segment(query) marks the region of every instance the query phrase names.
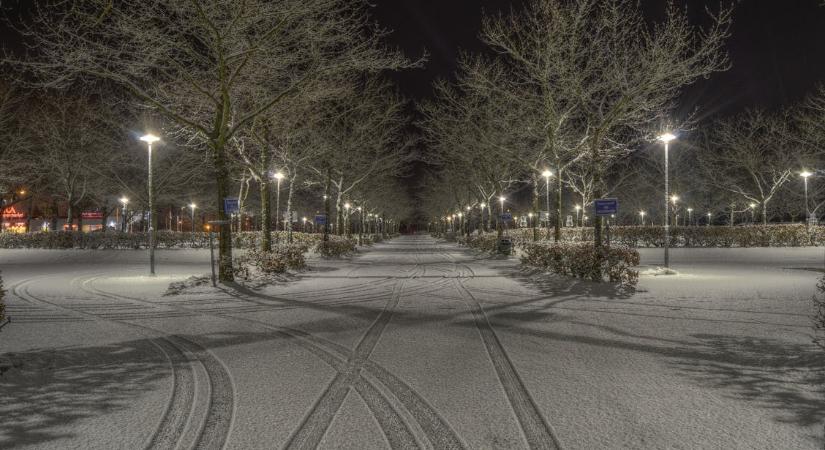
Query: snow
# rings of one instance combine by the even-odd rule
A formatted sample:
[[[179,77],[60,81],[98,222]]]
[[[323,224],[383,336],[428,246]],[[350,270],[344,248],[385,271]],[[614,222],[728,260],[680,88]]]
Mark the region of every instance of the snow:
[[[425,448],[520,448],[558,445],[566,449],[615,448],[823,448],[825,411],[825,354],[811,343],[811,299],[825,259],[823,249],[672,249],[670,263],[676,274],[661,277],[662,250],[642,249],[641,279],[636,291],[520,270],[517,259],[483,258],[451,244],[416,235],[380,244],[349,260],[310,260],[311,269],[290,281],[260,288],[196,286],[189,278],[209,273],[208,252],[197,250],[157,251],[158,277],[148,277],[145,251],[0,251],[11,322],[0,335],[0,448],[81,448],[190,447],[199,443],[232,448],[279,448],[288,444],[340,448],[420,447]],[[178,295],[166,295],[170,284],[188,282]]]

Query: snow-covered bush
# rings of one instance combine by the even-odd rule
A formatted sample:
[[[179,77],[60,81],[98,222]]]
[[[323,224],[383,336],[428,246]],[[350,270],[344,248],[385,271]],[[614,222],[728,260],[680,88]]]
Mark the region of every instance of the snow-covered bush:
[[[344,240],[332,240],[319,242],[314,248],[314,252],[326,258],[334,258],[346,256],[356,253],[357,251],[356,242],[346,239]]]
[[[3,288],[3,283],[2,276],[0,273],[0,323],[4,322],[5,316],[5,305],[4,300],[5,292]]]
[[[235,257],[233,267],[236,276],[242,279],[250,279],[254,271],[265,275],[278,274],[284,273],[290,270],[297,271],[306,269],[307,265],[304,257],[307,247],[303,244],[285,244],[274,246],[271,252],[265,252],[255,249],[248,250],[245,254]]]
[[[498,238],[494,232],[490,234],[481,234],[483,235],[472,234],[469,236],[463,235],[457,238],[459,244],[484,252],[494,252],[497,250]]]
[[[817,285],[817,294],[813,297],[814,305],[814,313],[813,318],[815,334],[815,342],[825,350],[825,275],[819,281]]]
[[[638,271],[633,268],[639,266],[640,258],[638,251],[625,246],[613,246],[605,248],[598,252],[591,243],[528,243],[523,245],[523,252],[521,258],[522,264],[549,271],[561,275],[570,276],[598,281],[606,280],[628,286],[634,286],[638,281]]]

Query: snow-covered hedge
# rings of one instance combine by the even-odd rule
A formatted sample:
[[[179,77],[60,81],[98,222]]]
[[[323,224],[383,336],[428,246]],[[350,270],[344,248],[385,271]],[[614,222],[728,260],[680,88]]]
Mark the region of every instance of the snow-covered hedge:
[[[4,300],[5,292],[3,288],[3,283],[2,276],[0,273],[0,323],[2,323],[5,319],[5,305]]]
[[[523,264],[552,272],[561,275],[593,280],[616,282],[626,286],[634,286],[638,281],[638,271],[634,269],[640,263],[640,256],[637,250],[624,246],[612,246],[599,251],[590,243],[549,243],[545,242],[524,244],[521,259]]]
[[[87,233],[58,231],[60,232],[37,232],[21,234],[11,233],[0,233],[0,248],[66,249],[139,249],[148,247],[148,233],[127,233],[112,231]],[[157,248],[208,248],[209,242],[208,234],[204,232],[174,232],[162,231],[157,233]],[[233,247],[238,248],[259,248],[261,236],[259,232],[234,232],[233,237]],[[294,232],[292,236],[292,243],[312,247],[323,239],[324,235]],[[285,243],[288,239],[287,232],[272,233],[272,242]],[[343,237],[331,235],[331,240],[343,240]]]
[[[314,248],[314,252],[326,258],[334,258],[348,256],[357,252],[356,242],[351,240],[331,240],[327,241],[320,241]]]
[[[476,234],[472,234],[469,236],[463,235],[457,238],[457,242],[462,245],[485,252],[493,252],[497,250],[498,238],[494,232],[489,234],[484,234],[480,235]]]
[[[264,252],[254,249],[250,249],[244,254],[235,258],[233,267],[235,271],[235,275],[245,279],[249,279],[254,269],[263,274],[277,274],[284,273],[290,270],[296,271],[303,270],[307,267],[304,255],[308,249],[306,245],[302,244],[284,244],[273,246],[272,252]]]
[[[825,226],[808,227],[803,224],[787,224],[789,225],[715,226],[670,227],[670,247],[781,247],[818,246],[825,245]],[[664,247],[664,228],[660,226],[614,226],[610,228],[611,242],[631,247]],[[593,227],[585,228],[562,228],[562,242],[593,242]],[[519,246],[533,241],[532,229],[509,230],[509,237]],[[541,229],[540,234],[542,239],[547,239],[547,230]]]
[[[815,342],[825,350],[825,276],[823,276],[817,284],[817,293],[814,298],[814,313],[813,317],[815,333]]]

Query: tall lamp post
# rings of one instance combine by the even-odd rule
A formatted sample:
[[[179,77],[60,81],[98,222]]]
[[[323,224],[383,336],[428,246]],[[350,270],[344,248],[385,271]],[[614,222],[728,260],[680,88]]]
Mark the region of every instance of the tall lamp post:
[[[506,199],[503,195],[499,197],[500,203],[500,215],[499,219],[501,223],[501,232],[503,232],[505,228],[506,224],[504,221],[503,217],[504,211],[504,203]]]
[[[669,267],[669,249],[670,243],[669,220],[670,194],[669,196],[669,142],[677,137],[673,134],[668,132],[658,137],[659,140],[664,143],[664,153],[665,167],[664,171],[665,185],[665,200],[664,223],[664,232],[665,236],[664,249],[664,265],[667,270]]]
[[[646,213],[645,211],[641,211],[640,210],[639,215],[641,219],[641,225],[644,226],[645,224],[645,217]]]
[[[804,196],[806,216],[806,223],[809,227],[810,223],[810,211],[808,197],[808,178],[814,174],[806,170],[802,172],[801,171],[800,176],[803,177],[804,183]]]
[[[345,210],[345,223],[344,225],[346,230],[345,234],[348,238],[350,236],[350,232],[349,219],[351,204],[347,202],[344,206]]]
[[[547,231],[548,239],[549,241],[550,235],[550,187],[549,185],[550,179],[553,175],[552,171],[548,170],[544,170],[542,175],[545,179],[546,191],[546,207],[547,215],[546,219],[545,224]]]
[[[688,217],[688,224],[689,226],[693,226],[692,217],[693,208],[689,207],[688,209],[687,207]]]
[[[579,220],[579,213],[581,210],[581,206],[579,205],[575,205],[576,217],[576,222],[577,226],[581,226],[581,222]]]
[[[276,180],[277,185],[276,194],[276,222],[275,226],[276,236],[276,241],[277,239],[278,224],[280,221],[279,209],[280,201],[280,189],[281,181],[284,176],[279,170],[273,176]]]
[[[192,203],[188,206],[191,210],[191,225],[192,233],[195,233],[196,229],[195,222],[195,210],[198,206],[194,203]]]
[[[156,218],[154,212],[153,172],[152,161],[152,144],[160,140],[160,138],[154,135],[147,133],[139,139],[147,143],[148,151],[148,178],[149,234],[149,248],[150,270],[150,275],[155,275],[155,258],[154,254],[155,240],[155,226]]]
[[[752,223],[753,224],[755,224],[755,212],[756,204],[754,203],[749,203],[749,208],[751,213]]]
[[[485,222],[484,217],[484,211],[486,207],[486,203],[482,202],[480,205],[481,212],[480,215],[481,224],[481,228],[483,231],[487,231],[486,228],[487,223]],[[489,211],[488,214],[489,216]]]
[[[122,213],[121,230],[122,232],[126,232],[126,221],[127,205],[129,201],[129,199],[125,197],[123,197],[118,200],[121,202],[122,206]]]

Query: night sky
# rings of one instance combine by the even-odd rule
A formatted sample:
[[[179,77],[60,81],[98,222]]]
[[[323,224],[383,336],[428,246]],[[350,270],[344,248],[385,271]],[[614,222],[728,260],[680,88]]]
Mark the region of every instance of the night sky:
[[[682,102],[685,110],[699,108],[700,116],[707,117],[732,114],[748,107],[776,108],[799,100],[820,81],[825,82],[825,6],[821,6],[819,0],[742,0],[736,7],[731,37],[728,46],[732,67],[728,72],[716,74],[710,79],[699,83],[686,92]],[[430,84],[436,77],[450,77],[456,68],[455,63],[459,48],[474,51],[483,50],[484,46],[477,38],[483,9],[489,12],[505,10],[522,5],[524,0],[376,0],[375,15],[380,24],[394,31],[389,40],[411,56],[420,55],[424,47],[431,54],[426,69],[394,75],[404,93],[415,100],[431,96]],[[701,23],[705,6],[717,9],[719,1],[686,0],[679,3],[687,6],[689,13]],[[664,0],[642,0],[642,7],[650,20],[663,16]]]

